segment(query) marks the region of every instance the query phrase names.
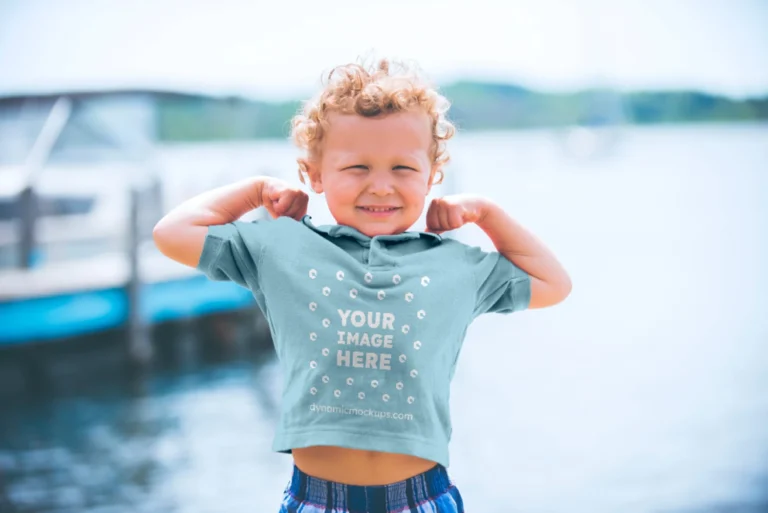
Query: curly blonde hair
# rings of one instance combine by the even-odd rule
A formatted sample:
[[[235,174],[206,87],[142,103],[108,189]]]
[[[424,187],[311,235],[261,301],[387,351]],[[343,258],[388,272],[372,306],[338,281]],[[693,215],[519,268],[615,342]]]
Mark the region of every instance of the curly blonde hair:
[[[307,157],[316,158],[319,154],[319,146],[328,128],[328,117],[330,113],[356,114],[367,117],[372,117],[414,109],[420,109],[428,115],[431,121],[432,135],[431,151],[433,162],[440,171],[440,181],[433,183],[441,183],[444,176],[442,168],[450,159],[445,142],[455,134],[456,128],[446,115],[450,105],[449,101],[421,76],[416,68],[399,61],[392,61],[386,58],[367,68],[364,64],[352,63],[335,67],[329,73],[322,89],[316,96],[305,102],[300,112],[291,119],[291,136],[296,145],[307,152]],[[306,164],[303,158],[299,158],[299,179],[304,183],[304,175],[307,171]]]

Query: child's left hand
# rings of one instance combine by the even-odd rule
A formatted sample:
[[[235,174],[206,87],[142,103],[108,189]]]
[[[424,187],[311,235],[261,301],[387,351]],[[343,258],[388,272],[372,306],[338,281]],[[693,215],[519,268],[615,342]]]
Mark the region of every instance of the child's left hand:
[[[463,194],[457,194],[433,199],[429,207],[426,219],[426,232],[439,233],[456,229],[467,223],[478,223],[485,215],[489,200],[478,196]]]

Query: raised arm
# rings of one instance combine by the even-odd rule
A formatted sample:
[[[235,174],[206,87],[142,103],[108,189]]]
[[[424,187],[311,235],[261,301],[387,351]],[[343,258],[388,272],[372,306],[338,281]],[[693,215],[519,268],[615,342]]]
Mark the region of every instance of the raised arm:
[[[551,251],[534,235],[523,227],[496,204],[486,200],[481,208],[477,224],[489,237],[498,251],[508,259],[531,276],[531,290],[530,309],[548,307],[561,302],[570,294],[572,287],[570,277]]]
[[[209,226],[229,223],[235,221],[251,210],[264,206],[273,218],[284,215],[299,219],[306,213],[308,199],[307,194],[278,179],[270,177],[252,177],[205,192],[187,200],[167,213],[154,227],[153,238],[157,247],[166,256],[189,267],[196,267],[199,262]]]
[[[562,302],[571,292],[572,286],[570,277],[551,251],[536,237],[511,217],[500,207],[489,199],[475,195],[460,194],[433,199],[427,214],[427,230],[437,233],[455,229],[466,223],[476,223],[491,239],[497,251],[525,272],[531,277],[531,288],[530,309],[547,307]]]

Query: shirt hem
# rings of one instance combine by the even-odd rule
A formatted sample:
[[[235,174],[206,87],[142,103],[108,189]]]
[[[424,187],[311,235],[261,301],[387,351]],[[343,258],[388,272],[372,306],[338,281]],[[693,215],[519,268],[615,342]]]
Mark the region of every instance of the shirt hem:
[[[288,452],[294,448],[301,448],[318,445],[329,445],[355,449],[387,452],[417,456],[441,464],[447,468],[449,464],[449,453],[446,445],[439,445],[424,439],[399,437],[380,433],[343,431],[336,428],[328,431],[314,430],[277,434],[274,439],[272,449],[277,452]]]

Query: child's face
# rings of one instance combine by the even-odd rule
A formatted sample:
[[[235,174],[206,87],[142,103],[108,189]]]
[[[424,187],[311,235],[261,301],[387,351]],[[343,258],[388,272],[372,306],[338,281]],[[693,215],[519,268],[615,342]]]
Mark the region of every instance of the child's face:
[[[396,113],[373,118],[354,115],[332,114],[329,118],[329,126],[320,147],[321,155],[318,161],[308,163],[310,181],[315,192],[324,193],[330,210],[337,223],[351,226],[370,236],[400,233],[407,230],[417,221],[423,210],[426,197],[430,190],[435,169],[431,155],[432,134],[428,116],[422,111]],[[376,208],[389,207],[388,211],[371,211]]]

